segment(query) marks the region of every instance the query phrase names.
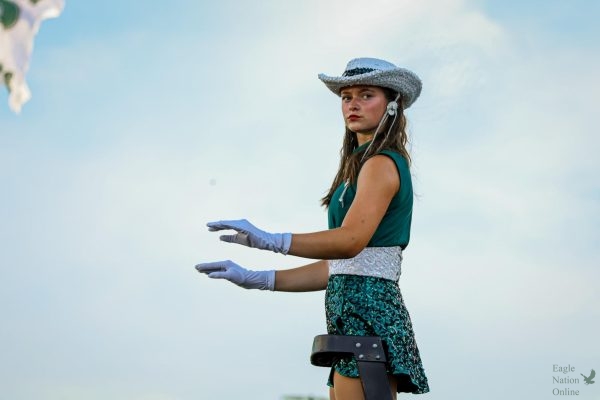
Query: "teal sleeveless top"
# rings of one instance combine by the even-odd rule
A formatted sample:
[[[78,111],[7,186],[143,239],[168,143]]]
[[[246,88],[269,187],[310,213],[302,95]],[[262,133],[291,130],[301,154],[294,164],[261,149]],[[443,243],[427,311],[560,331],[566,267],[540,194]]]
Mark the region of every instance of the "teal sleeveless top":
[[[400,189],[392,199],[384,216],[367,247],[383,247],[400,246],[404,250],[409,242],[413,203],[413,193],[411,176],[407,161],[400,153],[390,150],[383,150],[377,154],[388,156],[394,161],[398,170],[400,179]],[[328,208],[328,221],[329,229],[339,228],[356,195],[356,183],[349,184],[346,189],[343,182],[334,192]],[[368,146],[369,141],[354,150],[355,153]]]

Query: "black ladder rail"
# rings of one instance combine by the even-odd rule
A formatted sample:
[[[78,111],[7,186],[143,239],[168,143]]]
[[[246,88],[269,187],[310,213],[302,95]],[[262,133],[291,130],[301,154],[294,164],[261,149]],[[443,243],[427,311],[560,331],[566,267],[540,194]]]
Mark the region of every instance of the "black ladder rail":
[[[387,361],[383,344],[380,337],[368,336],[317,335],[314,339],[312,351],[310,359],[313,365],[327,367],[331,367],[336,360],[342,356],[352,356],[356,359],[363,389],[366,400],[391,400],[393,399],[390,389],[386,368]]]

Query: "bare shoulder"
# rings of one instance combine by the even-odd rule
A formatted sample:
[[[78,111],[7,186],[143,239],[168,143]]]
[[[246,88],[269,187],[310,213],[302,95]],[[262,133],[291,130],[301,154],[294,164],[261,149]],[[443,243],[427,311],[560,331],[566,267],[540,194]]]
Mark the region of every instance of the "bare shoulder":
[[[363,166],[363,168],[380,169],[384,170],[387,169],[397,172],[397,168],[395,163],[393,159],[389,156],[382,154],[377,154],[367,160]]]
[[[359,174],[358,181],[358,186],[379,187],[384,187],[395,192],[399,190],[400,182],[400,178],[397,167],[393,159],[388,156],[379,154],[372,157],[365,162]]]

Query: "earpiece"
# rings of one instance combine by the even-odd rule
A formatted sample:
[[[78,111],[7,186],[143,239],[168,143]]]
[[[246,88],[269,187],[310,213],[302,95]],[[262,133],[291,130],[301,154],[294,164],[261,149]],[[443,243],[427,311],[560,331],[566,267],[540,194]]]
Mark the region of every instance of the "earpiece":
[[[396,101],[392,101],[388,103],[387,108],[387,114],[391,116],[395,116],[397,112],[398,108],[398,105]]]

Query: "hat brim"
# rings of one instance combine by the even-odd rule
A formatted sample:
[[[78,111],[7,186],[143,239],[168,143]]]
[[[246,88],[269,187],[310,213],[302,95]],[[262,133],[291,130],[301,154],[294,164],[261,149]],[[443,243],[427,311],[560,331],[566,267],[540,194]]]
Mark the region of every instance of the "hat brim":
[[[419,96],[422,88],[422,82],[416,74],[409,70],[402,68],[396,68],[384,71],[376,70],[362,74],[351,76],[334,77],[319,73],[318,78],[333,92],[339,96],[342,88],[351,86],[362,85],[377,86],[392,89],[402,95],[404,109],[409,108]]]

